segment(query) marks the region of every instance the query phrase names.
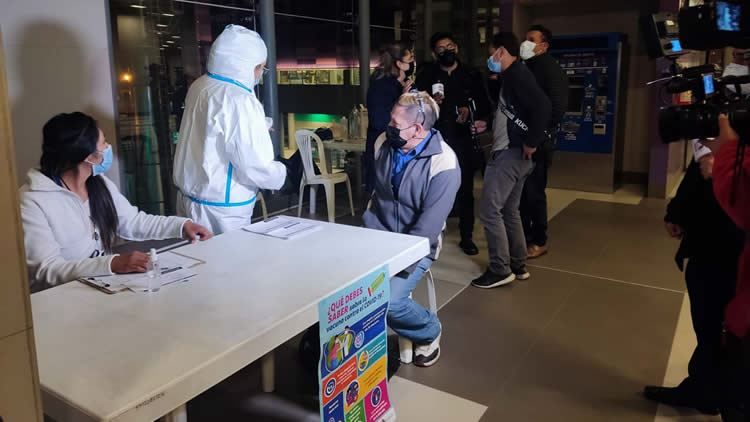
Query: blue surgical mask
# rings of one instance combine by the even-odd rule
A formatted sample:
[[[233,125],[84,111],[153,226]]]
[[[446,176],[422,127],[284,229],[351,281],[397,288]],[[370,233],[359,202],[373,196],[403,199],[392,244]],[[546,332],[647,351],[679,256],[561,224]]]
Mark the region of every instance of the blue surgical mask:
[[[502,71],[502,66],[500,62],[497,62],[493,59],[494,55],[489,57],[487,61],[488,67],[489,70],[494,73],[501,73]]]
[[[101,152],[104,160],[99,164],[93,163],[87,160],[85,161],[92,165],[93,172],[93,176],[97,176],[102,174],[108,171],[111,167],[113,160],[113,153],[111,145],[108,145],[106,149]]]

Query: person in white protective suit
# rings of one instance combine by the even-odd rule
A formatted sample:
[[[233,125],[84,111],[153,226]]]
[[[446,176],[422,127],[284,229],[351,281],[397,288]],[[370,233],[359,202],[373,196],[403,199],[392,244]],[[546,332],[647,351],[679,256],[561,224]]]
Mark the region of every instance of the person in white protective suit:
[[[286,179],[286,167],[275,159],[263,107],[253,92],[263,72],[267,56],[266,45],[258,33],[238,25],[228,25],[214,42],[208,58],[207,73],[196,80],[188,89],[174,162],[174,183],[178,189],[177,213],[207,227],[216,234],[234,230],[250,224],[256,196],[259,189],[280,189]]]

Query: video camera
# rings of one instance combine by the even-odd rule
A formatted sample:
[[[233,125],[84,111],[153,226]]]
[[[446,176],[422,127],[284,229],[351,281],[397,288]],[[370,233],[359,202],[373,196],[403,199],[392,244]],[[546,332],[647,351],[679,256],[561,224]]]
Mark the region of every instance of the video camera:
[[[659,131],[663,142],[668,143],[684,139],[706,138],[715,137],[719,135],[718,114],[727,114],[733,127],[743,140],[750,140],[750,104],[742,94],[741,85],[750,82],[750,76],[729,76],[722,78],[720,68],[710,64],[678,70],[675,58],[686,53],[685,49],[698,50],[718,49],[729,46],[740,48],[750,48],[750,3],[746,4],[740,0],[709,1],[705,4],[681,9],[676,22],[673,15],[663,13],[652,15],[650,33],[650,50],[652,55],[665,56],[675,61],[673,75],[655,82],[667,81],[665,87],[668,93],[692,92],[695,99],[694,104],[662,107],[659,114]],[[736,87],[733,93],[727,87]]]

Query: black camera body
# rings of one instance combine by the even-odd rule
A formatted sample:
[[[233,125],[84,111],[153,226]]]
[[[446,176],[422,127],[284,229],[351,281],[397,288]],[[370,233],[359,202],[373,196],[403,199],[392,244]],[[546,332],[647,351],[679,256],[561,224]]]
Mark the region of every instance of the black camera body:
[[[692,91],[696,103],[690,105],[662,107],[659,114],[659,131],[663,142],[668,143],[684,139],[709,138],[719,136],[718,114],[727,114],[733,127],[744,140],[750,139],[750,103],[742,93],[741,84],[750,83],[750,76],[730,76],[723,78],[717,65],[704,65],[681,70],[678,74],[668,79],[666,90],[671,93]],[[738,48],[750,47],[750,4],[739,0],[708,1],[703,5],[680,9],[678,17],[679,25],[672,26],[673,30],[668,36],[675,39],[674,27],[679,29],[679,46],[684,49],[701,50],[715,49],[731,46]],[[654,22],[665,14],[658,14],[653,16]],[[657,34],[663,42],[664,34]],[[733,93],[727,87],[736,87]],[[670,57],[674,59],[674,54],[664,54]],[[677,45],[673,40],[670,44]]]

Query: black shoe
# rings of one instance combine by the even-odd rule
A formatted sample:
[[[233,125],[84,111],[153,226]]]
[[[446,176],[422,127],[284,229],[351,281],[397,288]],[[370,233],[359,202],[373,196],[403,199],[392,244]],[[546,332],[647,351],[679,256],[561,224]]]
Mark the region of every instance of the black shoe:
[[[508,284],[512,282],[516,279],[516,275],[512,272],[508,274],[503,275],[499,275],[488,270],[477,279],[473,280],[471,284],[475,287],[486,289],[494,288]]]
[[[700,403],[678,387],[645,386],[644,391],[644,395],[647,399],[671,406],[676,407],[683,407],[694,408],[703,414],[712,415],[719,415],[719,409],[715,406],[707,405]]]
[[[528,280],[531,276],[531,275],[527,270],[525,266],[512,270],[515,275],[517,280],[523,281]]]
[[[459,243],[459,247],[463,250],[463,252],[467,255],[473,256],[478,254],[480,252],[479,251],[477,247],[473,242],[471,239],[464,239]]]

